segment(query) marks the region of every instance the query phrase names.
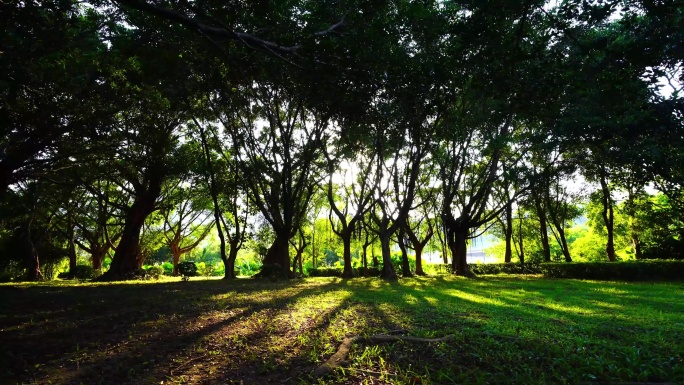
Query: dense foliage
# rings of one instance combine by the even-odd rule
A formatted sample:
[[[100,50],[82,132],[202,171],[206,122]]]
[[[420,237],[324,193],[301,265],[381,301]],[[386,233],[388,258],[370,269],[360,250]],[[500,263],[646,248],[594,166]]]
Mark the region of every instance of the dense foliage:
[[[653,258],[681,258],[684,244],[684,190],[683,8],[676,0],[658,1],[384,1],[160,2],[149,0],[33,0],[0,3],[0,268],[4,278],[49,279],[66,270],[72,278],[86,262],[101,281],[134,278],[143,266],[155,266],[154,274],[182,275],[183,260],[196,260],[199,275],[232,278],[261,270],[264,276],[293,277],[327,267],[341,268],[344,278],[377,268],[384,279],[425,274],[424,259],[437,252],[456,275],[473,275],[467,256],[473,239],[485,232],[501,237],[500,256],[503,261],[610,261]],[[579,219],[588,219],[585,230],[575,229]]]

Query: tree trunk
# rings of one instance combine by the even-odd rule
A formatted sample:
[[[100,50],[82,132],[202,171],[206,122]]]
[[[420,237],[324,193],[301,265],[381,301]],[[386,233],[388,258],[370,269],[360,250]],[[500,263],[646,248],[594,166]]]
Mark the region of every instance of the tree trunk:
[[[548,233],[546,217],[544,211],[539,207],[537,207],[537,214],[539,218],[539,222],[541,239],[543,254],[543,258],[545,262],[551,262],[551,252]]]
[[[643,259],[643,255],[641,249],[640,239],[638,235],[634,234],[632,234],[632,241],[635,254],[635,258],[638,260]]]
[[[101,276],[100,280],[105,281],[112,281],[130,278],[133,272],[140,268],[142,261],[139,257],[139,249],[140,233],[146,219],[155,209],[154,203],[159,194],[161,186],[161,180],[159,180],[159,186],[155,189],[137,197],[134,203],[128,211],[119,243],[112,259],[112,263],[109,270]]]
[[[181,255],[180,250],[176,249],[178,248],[171,247],[172,255],[173,267],[173,271],[172,275],[176,278],[179,274],[179,271],[178,267],[179,261]]]
[[[107,255],[107,248],[99,245],[92,245],[91,263],[94,270],[102,270],[103,263],[106,255]]]
[[[402,277],[413,277],[413,274],[411,272],[408,256],[406,244],[406,236],[405,231],[401,226],[400,228],[397,237],[402,257]]]
[[[614,244],[614,215],[612,199],[610,195],[610,190],[608,184],[604,175],[602,173],[600,180],[602,195],[602,200],[603,206],[602,215],[607,232],[606,253],[610,262],[614,262],[616,259]]]
[[[30,229],[26,232],[25,245],[25,252],[27,265],[27,280],[32,281],[38,281],[43,279],[42,273],[40,269],[40,263],[38,254],[34,244],[31,238],[31,234]]]
[[[568,246],[564,230],[563,229],[559,229],[559,236],[561,243],[561,247],[565,260],[565,262],[572,262],[572,259],[570,255]]]
[[[341,236],[343,243],[343,259],[344,265],[343,269],[342,278],[352,278],[353,276],[351,254],[351,240],[352,234],[349,230],[349,232],[343,233]]]
[[[513,231],[512,207],[510,204],[506,206],[506,212],[505,235],[505,258],[504,263],[511,263],[512,257],[512,247],[511,243]]]
[[[426,275],[423,270],[422,265],[422,258],[423,246],[421,245],[416,245],[414,248],[416,265],[415,274],[418,275],[422,276]]]
[[[264,259],[262,269],[262,273],[265,272],[269,275],[274,275],[283,278],[290,278],[291,276],[290,268],[289,245],[289,236],[283,232],[277,232],[275,240],[268,250]]]
[[[467,261],[467,246],[468,228],[464,226],[460,226],[449,230],[451,233],[449,237],[450,248],[453,256],[452,263],[452,271],[455,275],[470,277],[473,275],[470,271]]]
[[[397,280],[398,278],[391,260],[391,254],[390,245],[391,233],[386,230],[380,232],[379,237],[381,244],[383,267],[381,274],[381,278],[388,280]]]
[[[224,263],[225,270],[223,279],[233,279],[237,278],[235,271],[235,265],[239,249],[237,246],[239,240],[234,241],[236,242],[231,242],[229,253],[228,257]]]

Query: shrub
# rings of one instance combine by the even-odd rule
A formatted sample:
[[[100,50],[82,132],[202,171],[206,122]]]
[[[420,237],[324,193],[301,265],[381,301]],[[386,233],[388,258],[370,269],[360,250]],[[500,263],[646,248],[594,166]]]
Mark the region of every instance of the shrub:
[[[161,266],[162,266],[165,275],[169,275],[169,276],[173,274],[173,263],[168,262],[164,262]]]
[[[601,262],[577,262],[567,263],[563,262],[541,263],[530,263],[470,264],[471,271],[477,275],[510,274],[524,275],[529,274],[540,274],[550,278],[586,279],[591,280],[684,280],[684,261],[660,261],[653,261]],[[451,265],[432,265],[441,266],[444,272],[451,273]]]
[[[196,265],[193,261],[186,261],[178,264],[178,269],[181,274],[181,275],[190,277],[193,276],[197,276],[198,270],[198,269]]]
[[[653,280],[680,280],[684,279],[684,261],[661,261],[603,262],[575,263],[549,263],[540,265],[542,272],[546,277],[555,278],[587,279],[594,280],[621,280],[630,281]]]
[[[343,272],[343,268],[327,267],[319,267],[321,268],[309,269],[308,274],[312,277],[341,277]]]
[[[527,263],[523,264],[517,263],[499,263],[495,264],[469,264],[471,270],[474,274],[479,275],[506,274],[541,274],[540,264],[534,263]],[[448,271],[451,271],[451,266],[449,265]]]
[[[213,276],[216,270],[216,266],[214,263],[208,262],[210,263],[200,262],[198,268],[198,273],[203,276],[208,277]]]
[[[147,272],[148,276],[155,279],[159,279],[165,273],[165,269],[161,266],[155,265],[154,266],[150,266],[147,270]]]

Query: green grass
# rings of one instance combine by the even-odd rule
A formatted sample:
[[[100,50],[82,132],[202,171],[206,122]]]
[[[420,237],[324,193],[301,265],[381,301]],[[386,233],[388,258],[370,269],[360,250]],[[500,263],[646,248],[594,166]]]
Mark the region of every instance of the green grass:
[[[233,282],[206,280],[108,284],[79,284],[61,283],[0,285],[0,383],[160,384],[189,383],[217,384],[308,383],[497,383],[684,382],[684,283],[626,283],[508,277],[487,277],[475,280],[446,277],[404,279],[393,284],[374,279],[321,278],[289,281],[240,280]],[[410,335],[424,337],[456,336],[452,341],[436,343],[357,344],[350,351],[350,366],[325,380],[314,380],[309,374],[336,351],[345,335],[371,335],[405,328]]]

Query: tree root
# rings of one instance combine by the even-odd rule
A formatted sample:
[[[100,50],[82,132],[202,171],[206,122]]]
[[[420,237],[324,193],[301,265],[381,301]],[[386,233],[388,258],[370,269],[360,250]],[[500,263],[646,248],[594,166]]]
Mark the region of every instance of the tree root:
[[[453,334],[438,338],[424,338],[396,335],[382,334],[365,337],[355,336],[346,337],[339,347],[337,352],[330,357],[327,361],[314,370],[313,377],[323,377],[333,372],[336,368],[348,366],[349,362],[346,359],[352,344],[359,341],[366,342],[382,343],[387,342],[406,341],[410,342],[429,343],[449,341],[454,338]],[[404,331],[395,331],[395,333]]]

